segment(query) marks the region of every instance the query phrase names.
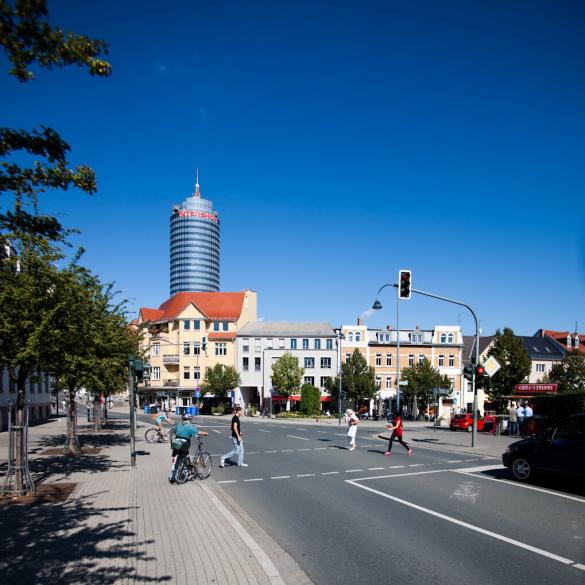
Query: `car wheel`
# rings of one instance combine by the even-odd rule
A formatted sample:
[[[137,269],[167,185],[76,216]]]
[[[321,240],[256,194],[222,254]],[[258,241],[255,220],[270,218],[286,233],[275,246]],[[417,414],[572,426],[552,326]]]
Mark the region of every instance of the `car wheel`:
[[[513,460],[511,468],[512,473],[515,478],[520,481],[526,481],[532,476],[533,472],[530,462],[524,458],[520,457]]]

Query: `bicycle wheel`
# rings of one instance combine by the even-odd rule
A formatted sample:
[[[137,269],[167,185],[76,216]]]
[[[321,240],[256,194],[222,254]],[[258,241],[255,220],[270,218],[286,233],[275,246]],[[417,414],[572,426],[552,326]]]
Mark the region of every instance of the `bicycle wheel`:
[[[200,452],[196,458],[196,474],[199,479],[206,479],[210,476],[212,468],[212,460],[211,455],[207,452]]]
[[[145,440],[149,443],[154,443],[158,442],[159,438],[159,432],[157,428],[149,428],[145,433]]]
[[[178,459],[176,463],[175,472],[175,480],[177,484],[184,484],[188,480],[189,476],[189,466],[186,460],[186,455],[179,455]]]

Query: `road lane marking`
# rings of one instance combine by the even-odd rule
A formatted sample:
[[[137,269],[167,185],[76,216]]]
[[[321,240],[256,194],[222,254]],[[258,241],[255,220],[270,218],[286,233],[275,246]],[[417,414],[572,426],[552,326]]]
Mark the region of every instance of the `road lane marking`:
[[[539,548],[527,544],[522,542],[462,521],[455,518],[418,505],[410,502],[358,483],[356,482],[375,478],[361,478],[363,479],[345,480],[344,481],[364,490],[370,492],[425,513],[476,532],[507,543],[556,561],[566,565],[571,565],[580,568],[574,561]],[[435,471],[427,473],[439,473],[442,471]]]
[[[447,463],[461,463],[464,461],[460,460],[448,460]]]
[[[360,469],[351,469],[349,470],[345,470],[346,473],[358,472],[362,472],[364,470]]]
[[[309,474],[297,474],[296,477],[312,477],[316,475],[317,474],[311,473]]]
[[[271,433],[272,431],[262,429],[258,429],[259,432],[262,432]]]
[[[326,447],[321,447],[317,448],[314,448],[314,450],[325,450],[328,448]]]
[[[337,471],[331,471],[329,472],[324,472],[320,475],[327,475],[338,474],[341,472]]]
[[[405,477],[418,475],[429,474],[443,473],[450,470],[431,470],[427,471],[411,472],[396,474],[374,476],[359,478],[352,480],[343,480],[349,482],[354,482],[370,480],[377,479],[391,479],[401,477]]]
[[[373,468],[368,468],[369,471],[379,470],[383,470],[386,468],[382,467],[375,467]]]
[[[214,432],[220,434],[223,432],[216,429],[212,429],[213,431]]]
[[[324,431],[317,430],[316,432],[318,433],[327,434],[327,433],[328,432]]]
[[[252,478],[250,479],[245,479],[242,481],[247,482],[252,482],[263,481],[264,478]]]
[[[286,476],[273,476],[269,479],[288,479],[292,476],[288,475],[284,475]]]
[[[279,451],[275,450],[266,450],[268,451],[264,451],[264,453],[276,453]]]
[[[285,450],[281,450],[281,452],[293,452],[296,450],[292,449],[283,449]]]
[[[403,468],[406,466],[402,465],[397,465],[393,466],[391,466],[387,467],[390,469],[394,469]]]
[[[221,480],[216,482],[219,484],[234,483],[237,483],[237,480]]]
[[[335,435],[342,436],[347,436],[347,434],[345,433],[334,433]]]
[[[303,428],[296,428],[296,430],[303,431],[307,431],[307,429]]]
[[[309,439],[305,437],[300,437],[291,435],[287,435],[287,437],[303,440],[304,440],[308,441]]]
[[[310,451],[313,449],[307,448],[301,448],[297,449],[297,451]]]
[[[468,469],[458,469],[456,470],[449,470],[455,473],[459,473],[463,475],[468,475],[471,477],[494,481],[501,483],[505,483],[513,486],[543,493],[585,504],[585,499],[574,496],[545,489],[510,480],[491,477],[483,475],[476,475],[475,473],[471,473]],[[500,469],[500,467],[494,467],[494,469]],[[503,466],[502,469],[506,469]]]
[[[507,469],[503,465],[489,465],[473,467],[466,468],[462,468],[457,470],[452,471],[458,471],[470,473],[478,473],[486,471],[501,470]]]
[[[420,463],[418,464],[409,464],[408,467],[415,467],[424,466],[425,464]]]
[[[577,564],[573,565],[575,568],[585,571],[585,565],[581,564]]]

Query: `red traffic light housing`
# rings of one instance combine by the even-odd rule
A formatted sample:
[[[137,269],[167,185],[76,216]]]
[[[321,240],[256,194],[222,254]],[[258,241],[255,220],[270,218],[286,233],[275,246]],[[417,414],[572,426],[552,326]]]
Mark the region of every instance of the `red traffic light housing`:
[[[476,369],[476,377],[482,377],[486,375],[485,368],[482,366],[477,366]]]
[[[410,270],[400,270],[399,273],[398,290],[400,299],[411,299],[411,282],[412,274]]]

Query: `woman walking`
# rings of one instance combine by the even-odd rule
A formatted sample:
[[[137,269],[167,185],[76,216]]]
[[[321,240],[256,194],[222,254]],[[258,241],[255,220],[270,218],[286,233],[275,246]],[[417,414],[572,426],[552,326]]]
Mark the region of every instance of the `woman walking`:
[[[388,450],[383,454],[390,457],[394,439],[397,440],[407,451],[409,455],[412,454],[412,449],[408,445],[403,439],[403,426],[402,419],[398,412],[394,412],[394,424],[388,424],[387,429],[392,431],[388,446]]]
[[[347,437],[348,435],[349,446],[348,450],[352,451],[356,449],[357,445],[356,444],[357,426],[360,420],[352,409],[347,409],[345,414],[348,426]]]

